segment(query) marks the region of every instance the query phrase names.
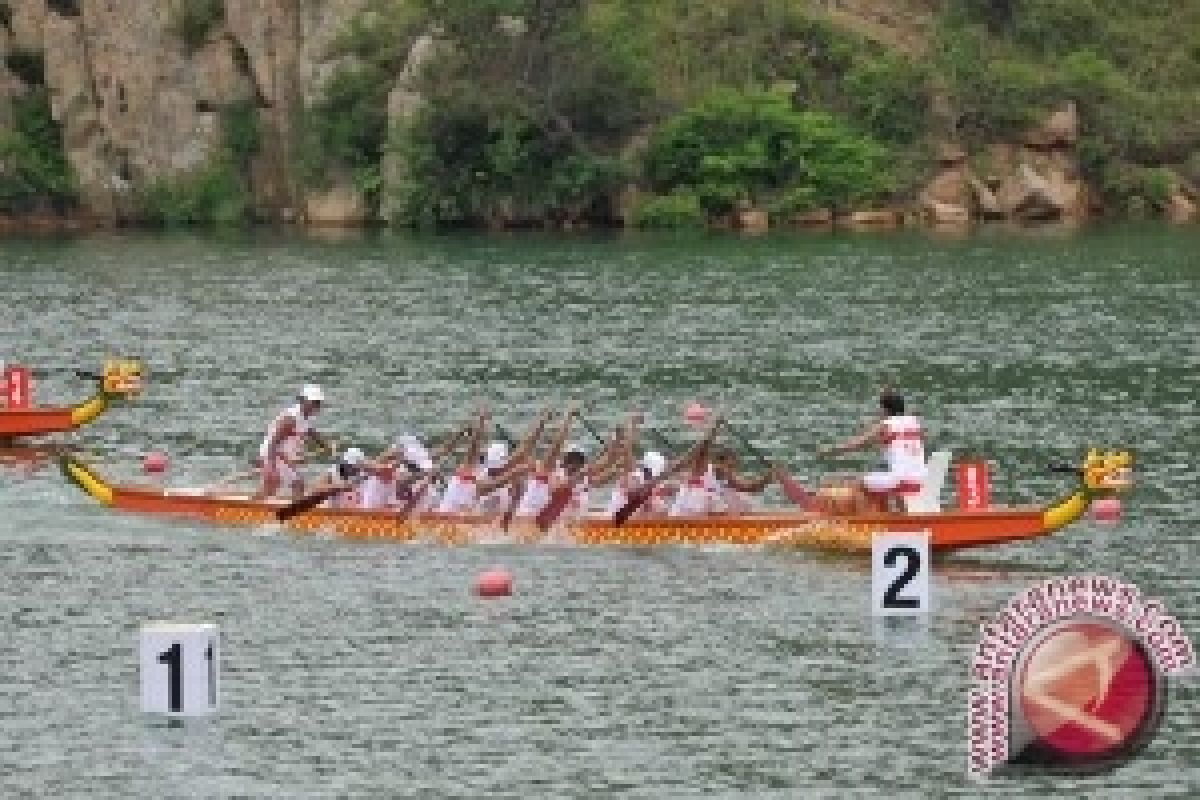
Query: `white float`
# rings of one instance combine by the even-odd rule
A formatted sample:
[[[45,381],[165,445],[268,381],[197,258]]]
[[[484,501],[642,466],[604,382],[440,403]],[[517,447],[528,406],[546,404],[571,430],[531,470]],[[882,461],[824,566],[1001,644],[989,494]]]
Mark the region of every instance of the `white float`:
[[[872,567],[871,612],[877,616],[921,615],[931,612],[930,576],[931,568],[929,531],[903,533],[881,532],[873,536],[871,557]]]
[[[200,716],[216,712],[218,707],[219,679],[219,646],[218,629],[215,624],[156,622],[143,625],[140,632],[140,660],[141,706],[143,712],[182,716]]]

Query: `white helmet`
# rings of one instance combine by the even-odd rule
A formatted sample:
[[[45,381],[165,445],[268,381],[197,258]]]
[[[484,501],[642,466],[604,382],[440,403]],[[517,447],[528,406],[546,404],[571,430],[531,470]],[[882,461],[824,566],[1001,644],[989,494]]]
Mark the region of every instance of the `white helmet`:
[[[508,459],[508,448],[506,443],[502,441],[493,441],[489,445],[486,451],[484,462],[485,469],[498,469],[504,466]]]
[[[575,441],[565,448],[565,454],[578,454],[587,457],[587,450],[583,444]]]
[[[431,457],[427,450],[421,443],[416,436],[406,434],[398,437],[395,442],[395,449],[399,451],[404,460],[413,464],[423,471],[428,471],[432,469],[433,465]]]
[[[643,468],[649,471],[652,478],[659,477],[665,470],[667,465],[665,457],[660,453],[656,451],[648,451],[643,456],[640,463]]]
[[[351,466],[360,466],[366,459],[366,455],[360,448],[354,447],[350,447],[345,450],[340,459],[342,463]]]
[[[316,384],[308,384],[303,387],[300,396],[302,400],[313,402],[324,402],[324,394],[322,388]]]

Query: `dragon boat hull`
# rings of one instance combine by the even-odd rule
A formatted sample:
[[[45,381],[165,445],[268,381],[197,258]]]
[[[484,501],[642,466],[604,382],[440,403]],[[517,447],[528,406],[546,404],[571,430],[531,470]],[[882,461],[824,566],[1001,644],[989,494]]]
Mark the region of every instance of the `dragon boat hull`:
[[[1032,539],[1048,535],[1084,516],[1094,494],[1082,487],[1059,502],[1050,505],[931,513],[879,513],[838,516],[784,510],[736,515],[633,518],[618,528],[607,516],[590,516],[569,521],[547,534],[539,533],[530,522],[515,522],[506,537],[519,541],[567,541],[580,544],[642,546],[677,544],[783,545],[841,552],[870,552],[873,535],[878,532],[929,531],[934,550],[947,551]],[[219,525],[249,527],[279,524],[274,513],[285,503],[255,501],[243,496],[206,494],[203,490],[168,489],[110,484],[84,463],[66,454],[60,462],[68,479],[103,505],[128,512],[187,517]],[[501,533],[495,517],[425,513],[406,517],[387,511],[317,509],[290,518],[284,527],[301,532],[316,532],[354,539],[374,539],[462,544],[492,539]]]

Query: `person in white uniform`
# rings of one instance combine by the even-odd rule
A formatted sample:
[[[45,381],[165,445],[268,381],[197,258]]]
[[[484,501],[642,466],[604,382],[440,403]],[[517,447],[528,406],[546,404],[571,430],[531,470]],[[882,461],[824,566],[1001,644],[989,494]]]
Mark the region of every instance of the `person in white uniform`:
[[[314,441],[328,452],[333,453],[333,447],[320,436],[313,426],[313,419],[320,410],[324,401],[324,393],[319,385],[310,384],[303,387],[299,397],[299,402],[283,410],[271,422],[259,449],[257,463],[261,477],[260,488],[254,499],[264,499],[274,496],[283,485],[287,485],[295,498],[304,494],[304,480],[297,467],[303,460],[303,449],[306,440]]]
[[[918,416],[906,412],[904,398],[898,393],[887,388],[880,396],[881,418],[867,427],[862,433],[840,444],[819,448],[817,453],[822,456],[857,450],[876,444],[882,447],[886,463],[886,470],[865,473],[859,481],[859,487],[879,510],[888,510],[888,498],[920,493],[926,474],[923,426]]]

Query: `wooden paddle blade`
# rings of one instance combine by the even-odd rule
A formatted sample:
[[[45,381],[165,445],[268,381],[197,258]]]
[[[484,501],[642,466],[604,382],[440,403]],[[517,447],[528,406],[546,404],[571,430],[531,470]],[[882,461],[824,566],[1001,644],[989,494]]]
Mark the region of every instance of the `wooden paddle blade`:
[[[345,487],[335,487],[319,491],[299,499],[277,511],[275,515],[278,521],[284,522],[297,515],[313,509],[329,498],[343,491]]]
[[[613,516],[613,525],[620,528],[630,517],[649,500],[653,492],[653,486],[642,487],[630,492],[628,501]]]
[[[536,524],[541,532],[545,532],[550,528],[570,502],[573,495],[573,486],[567,485],[555,489],[552,493],[549,501],[536,517]]]

